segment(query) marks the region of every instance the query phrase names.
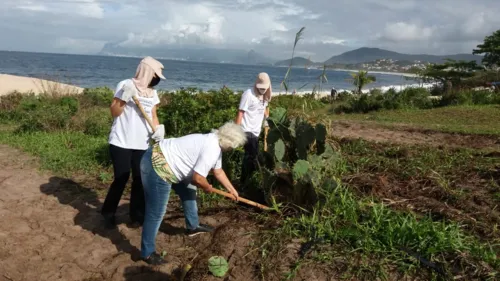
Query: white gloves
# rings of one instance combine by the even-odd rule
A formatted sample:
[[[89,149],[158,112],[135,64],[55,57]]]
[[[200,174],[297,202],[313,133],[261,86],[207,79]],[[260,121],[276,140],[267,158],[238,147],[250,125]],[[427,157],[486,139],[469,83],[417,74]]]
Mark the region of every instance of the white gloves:
[[[268,119],[266,118],[264,121],[264,127],[269,127]]]
[[[126,83],[123,87],[123,92],[121,98],[124,102],[129,102],[133,97],[137,95],[137,90],[134,85],[132,85],[128,83]]]
[[[164,125],[159,125],[157,126],[155,131],[151,137],[155,142],[158,142],[164,139],[165,131]]]

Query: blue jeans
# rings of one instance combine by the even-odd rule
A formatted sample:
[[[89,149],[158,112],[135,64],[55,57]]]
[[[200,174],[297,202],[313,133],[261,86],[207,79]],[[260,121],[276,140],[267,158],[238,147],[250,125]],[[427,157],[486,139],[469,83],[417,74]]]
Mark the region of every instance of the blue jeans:
[[[145,201],[145,218],[142,231],[141,246],[141,256],[145,258],[149,257],[155,250],[155,242],[157,234],[166,211],[171,189],[173,189],[179,196],[182,202],[186,226],[189,229],[196,229],[199,225],[198,211],[196,199],[196,190],[192,188],[188,188],[188,184],[184,183],[180,183],[172,185],[159,177],[153,168],[151,159],[152,153],[152,148],[149,148],[143,155],[140,166],[141,176],[144,189]]]

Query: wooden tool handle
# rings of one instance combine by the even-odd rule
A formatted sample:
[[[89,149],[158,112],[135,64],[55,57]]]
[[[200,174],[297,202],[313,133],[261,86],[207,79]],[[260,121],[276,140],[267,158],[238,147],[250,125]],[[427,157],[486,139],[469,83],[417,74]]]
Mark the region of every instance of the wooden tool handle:
[[[152,129],[153,133],[156,130],[154,125],[152,121],[149,117],[144,110],[144,109],[138,99],[137,96],[133,96],[133,99],[135,103],[141,112],[143,116],[146,120],[149,125]]]
[[[239,196],[238,201],[252,206],[257,207],[264,210],[269,210],[270,208],[266,206],[255,202],[241,197],[240,198]],[[213,191],[213,192],[218,194],[229,198],[234,199],[234,196],[229,193],[214,188]]]
[[[268,149],[267,138],[269,130],[269,127],[265,127],[264,130],[265,133],[264,138],[264,151],[266,151],[267,153]]]

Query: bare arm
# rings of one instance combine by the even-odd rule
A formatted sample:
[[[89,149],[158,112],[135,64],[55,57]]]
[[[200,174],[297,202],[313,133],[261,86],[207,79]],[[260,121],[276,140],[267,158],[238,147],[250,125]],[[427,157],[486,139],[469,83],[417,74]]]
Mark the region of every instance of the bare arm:
[[[266,109],[264,115],[266,119],[268,118],[270,113],[269,108],[270,107],[266,107]]]
[[[153,117],[152,121],[155,127],[159,125],[159,122],[157,114],[157,106],[155,105],[152,110],[152,117]]]
[[[191,183],[196,186],[204,190],[205,192],[210,193],[212,192],[213,187],[208,183],[207,179],[196,172],[193,173],[192,181]]]
[[[223,186],[225,188],[232,194],[235,195],[236,198],[235,198],[237,201],[238,194],[236,190],[228,178],[223,169],[214,169],[213,172],[215,177]]]
[[[243,116],[245,112],[241,110],[239,110],[235,121],[236,124],[241,125],[243,117]]]
[[[117,98],[114,98],[110,107],[111,114],[113,118],[115,118],[119,116],[123,113],[124,108],[126,104],[127,103]]]

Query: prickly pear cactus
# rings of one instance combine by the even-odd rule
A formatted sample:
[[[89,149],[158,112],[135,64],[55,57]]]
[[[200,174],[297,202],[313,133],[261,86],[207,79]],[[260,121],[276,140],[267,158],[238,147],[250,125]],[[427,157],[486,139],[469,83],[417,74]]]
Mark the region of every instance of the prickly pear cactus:
[[[293,169],[293,179],[296,181],[305,181],[307,180],[307,176],[310,169],[310,163],[307,161],[303,160],[299,160],[294,164]]]
[[[325,152],[325,147],[327,131],[325,125],[318,123],[315,128],[316,142],[316,152],[318,156],[324,152]]]
[[[274,153],[276,158],[279,162],[283,161],[283,160],[285,153],[285,146],[284,142],[280,139],[274,144]]]
[[[315,130],[313,126],[309,123],[305,121],[300,121],[302,122],[297,123],[296,132],[296,142],[297,154],[298,158],[303,160],[307,159],[308,150],[315,140]]]
[[[278,124],[285,123],[287,116],[287,111],[286,109],[281,107],[278,107],[270,111],[270,117],[271,121],[275,124]]]
[[[278,129],[276,128],[271,128],[268,133],[267,137],[267,141],[268,145],[273,146],[281,137],[281,135]]]

